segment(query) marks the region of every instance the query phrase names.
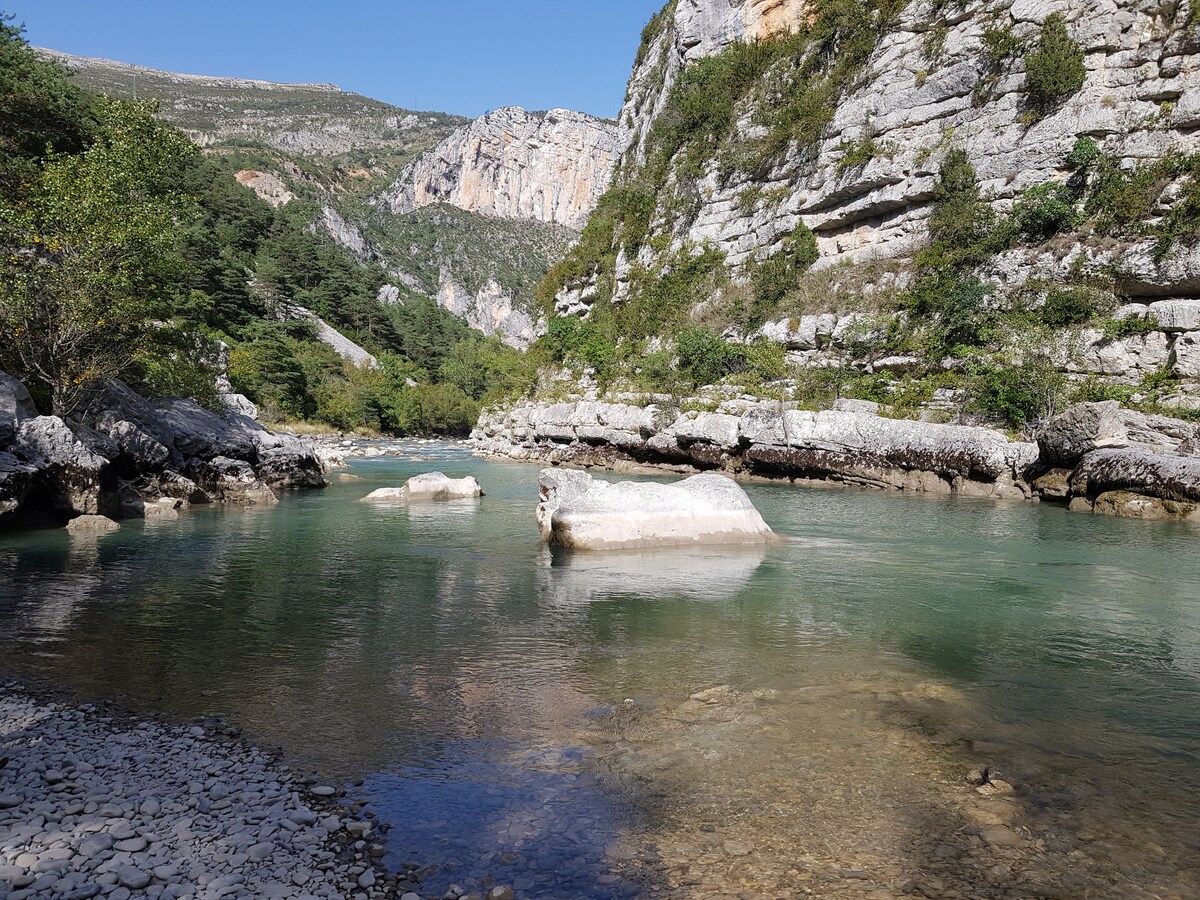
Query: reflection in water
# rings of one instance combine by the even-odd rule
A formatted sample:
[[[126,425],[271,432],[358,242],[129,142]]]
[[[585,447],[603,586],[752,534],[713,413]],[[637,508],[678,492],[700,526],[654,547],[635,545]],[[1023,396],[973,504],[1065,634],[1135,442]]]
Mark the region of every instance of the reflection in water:
[[[523,891],[553,883],[554,898],[590,900],[631,897],[638,893],[638,885],[610,876],[607,850],[619,838],[620,812],[576,750],[516,752],[515,748],[486,741],[464,745],[444,744],[438,753],[414,765],[400,766],[370,777],[360,794],[373,802],[371,808],[384,820],[404,823],[391,843],[387,860],[397,870],[408,860],[442,859],[441,866],[422,881],[421,889],[427,896],[439,896],[452,884],[476,884],[489,876]]]
[[[479,479],[488,495],[476,501],[388,506],[358,503],[360,497],[430,468],[432,463],[378,459],[355,464],[361,480],[287,498],[276,509],[194,509],[173,522],[127,523],[115,534],[81,543],[60,532],[0,536],[0,658],[6,668],[41,675],[87,695],[117,695],[181,719],[216,712],[332,777],[365,778],[364,799],[401,820],[390,852],[437,859],[454,840],[462,871],[518,839],[522,860],[560,831],[581,837],[520,872],[547,896],[594,866],[652,858],[669,883],[744,870],[745,892],[779,893],[807,845],[845,854],[855,839],[879,844],[864,860],[889,891],[922,862],[913,833],[935,833],[967,860],[979,835],[928,826],[939,819],[972,829],[961,776],[968,762],[998,765],[1018,784],[1020,803],[1055,815],[1041,843],[1091,835],[1083,860],[1105,878],[1119,866],[1168,880],[1193,863],[1200,840],[1200,592],[1193,527],[1072,515],[1051,507],[751,485],[746,490],[775,531],[796,539],[765,547],[562,555],[542,547],[534,520],[537,468],[473,461],[457,449],[422,444],[420,455]],[[590,752],[551,766],[533,760],[574,746]],[[553,805],[550,817],[538,820],[521,791]],[[896,826],[888,832],[857,827],[852,813]],[[731,685],[730,692],[687,699],[713,685]]]
[[[539,597],[552,604],[564,606],[622,598],[660,599],[681,598],[692,600],[729,600],[746,587],[765,555],[764,547],[740,546],[704,547],[681,549],[627,550],[575,553],[557,548],[544,548],[540,557]]]

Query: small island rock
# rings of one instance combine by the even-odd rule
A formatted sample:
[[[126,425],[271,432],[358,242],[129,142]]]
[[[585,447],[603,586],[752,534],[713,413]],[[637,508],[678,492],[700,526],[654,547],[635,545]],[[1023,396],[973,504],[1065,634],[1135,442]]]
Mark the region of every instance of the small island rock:
[[[445,500],[477,498],[483,496],[483,492],[477,480],[472,476],[456,479],[452,479],[440,472],[431,472],[415,476],[409,479],[402,488],[381,488],[363,498],[363,502],[378,502],[424,500],[440,501]]]
[[[740,486],[728,477],[712,473],[697,474],[671,485],[635,482],[610,483],[596,480],[584,472],[546,468],[539,477],[541,500],[536,516],[543,537],[548,543],[576,549],[610,549],[728,543],[733,544],[760,544],[769,541],[773,534]]]

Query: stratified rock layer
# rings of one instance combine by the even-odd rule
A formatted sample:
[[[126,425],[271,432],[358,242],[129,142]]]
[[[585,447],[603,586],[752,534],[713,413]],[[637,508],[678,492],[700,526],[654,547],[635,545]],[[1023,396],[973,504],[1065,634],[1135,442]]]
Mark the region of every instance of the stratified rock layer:
[[[435,203],[447,203],[465,210],[502,218],[527,219],[580,229],[607,186],[620,151],[617,125],[581,113],[560,109],[533,115],[518,107],[507,107],[485,115],[460,129],[408,167],[391,190],[378,199],[394,213],[403,214]]]

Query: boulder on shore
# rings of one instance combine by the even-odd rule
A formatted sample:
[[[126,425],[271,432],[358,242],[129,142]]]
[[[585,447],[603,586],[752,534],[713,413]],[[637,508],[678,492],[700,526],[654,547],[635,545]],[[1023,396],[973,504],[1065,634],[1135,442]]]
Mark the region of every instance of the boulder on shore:
[[[457,479],[452,479],[440,472],[430,472],[412,477],[401,488],[381,488],[362,498],[364,502],[400,502],[428,500],[437,501],[477,498],[483,496],[483,492],[477,480],[472,475]]]
[[[210,502],[274,503],[276,489],[321,487],[325,484],[321,463],[310,443],[292,435],[273,432],[236,412],[214,413],[185,398],[145,398],[115,379],[94,386],[84,404],[69,417],[39,416],[22,382],[0,372],[0,528],[59,526],[78,516],[102,514],[112,517],[172,517],[179,505]]]
[[[607,483],[578,470],[544,469],[539,476],[540,500],[536,515],[543,538],[551,544],[577,549],[608,549],[719,544],[759,544],[768,542],[773,534],[742,489],[731,477],[705,472],[670,485],[634,482]]]

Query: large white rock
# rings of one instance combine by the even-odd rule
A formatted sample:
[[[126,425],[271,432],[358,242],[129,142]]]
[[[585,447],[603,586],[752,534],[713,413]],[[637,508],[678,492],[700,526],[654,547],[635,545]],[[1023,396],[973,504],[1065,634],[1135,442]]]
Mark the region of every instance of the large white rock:
[[[440,472],[431,472],[415,476],[407,481],[405,485],[399,488],[381,488],[363,498],[363,502],[404,502],[416,500],[430,500],[435,501],[476,498],[482,496],[483,492],[477,480],[471,476],[453,480]]]
[[[639,482],[610,483],[596,480],[584,472],[545,468],[539,478],[541,500],[536,515],[543,538],[550,544],[590,550],[711,544],[761,544],[770,540],[772,533],[741,487],[728,477],[707,472],[670,485]]]

